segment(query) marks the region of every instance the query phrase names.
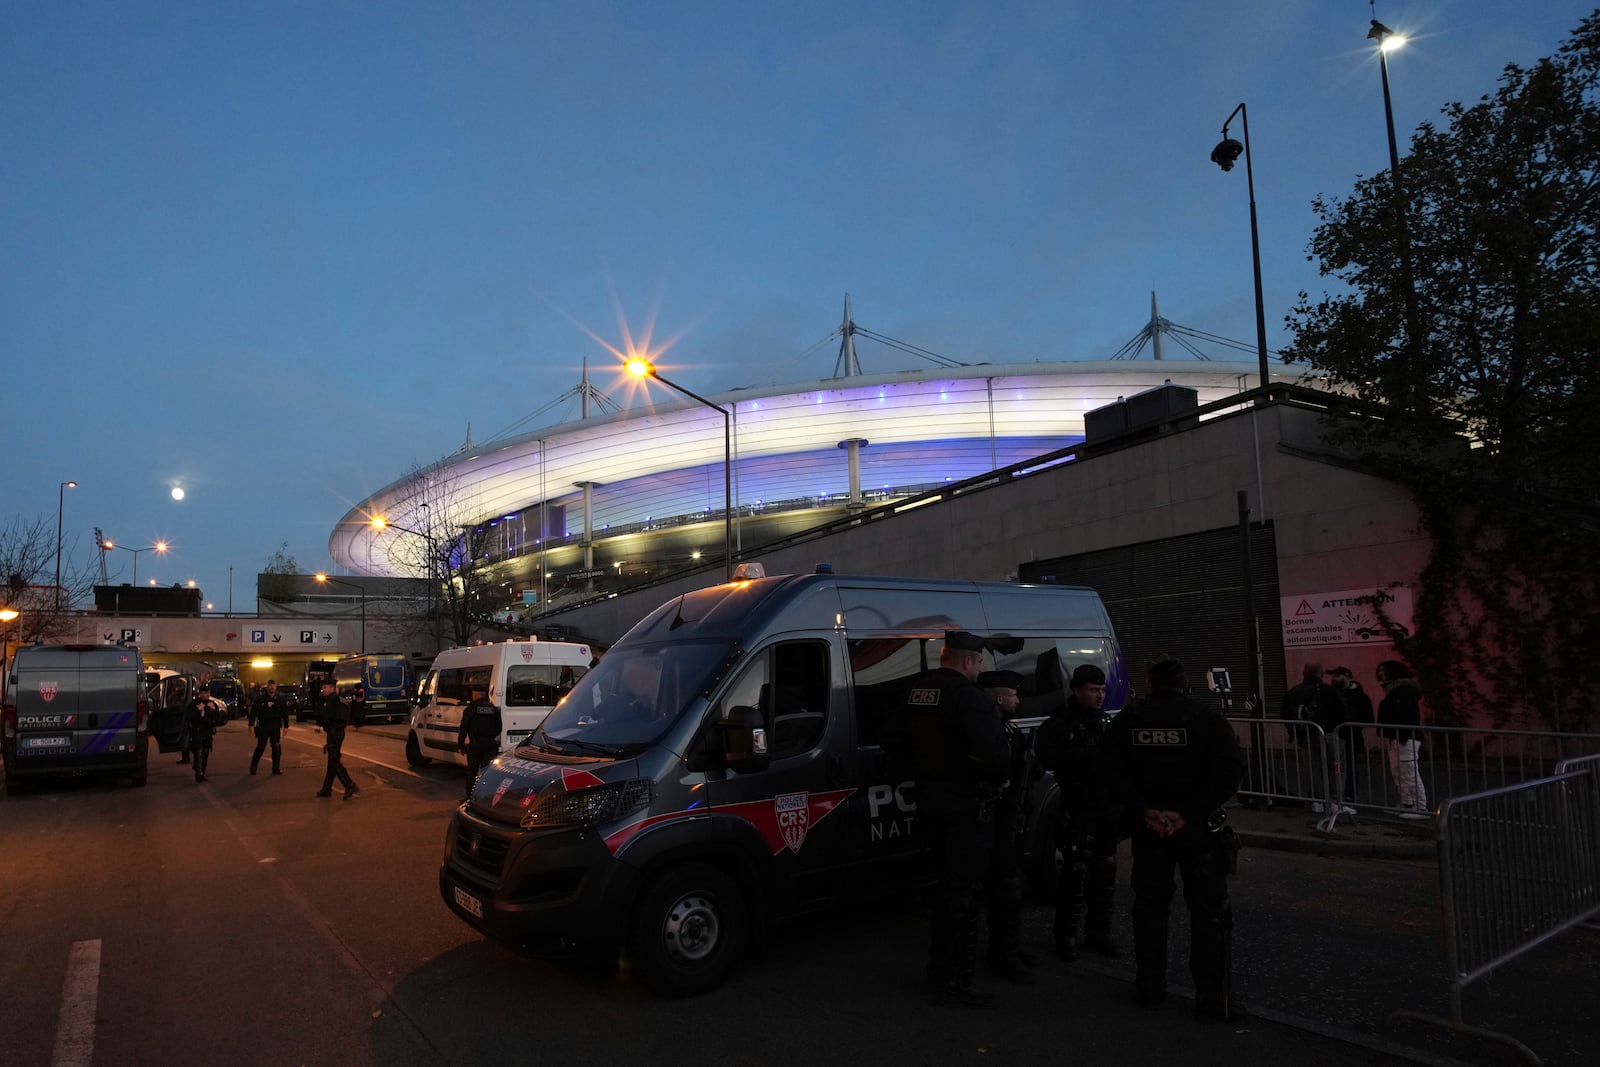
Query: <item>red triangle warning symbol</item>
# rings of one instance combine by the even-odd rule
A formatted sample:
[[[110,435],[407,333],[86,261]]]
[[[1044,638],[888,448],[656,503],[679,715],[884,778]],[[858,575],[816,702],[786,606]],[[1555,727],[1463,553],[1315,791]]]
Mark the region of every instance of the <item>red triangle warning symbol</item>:
[[[1296,617],[1315,615],[1316,611],[1307,601],[1303,599],[1295,612]]]

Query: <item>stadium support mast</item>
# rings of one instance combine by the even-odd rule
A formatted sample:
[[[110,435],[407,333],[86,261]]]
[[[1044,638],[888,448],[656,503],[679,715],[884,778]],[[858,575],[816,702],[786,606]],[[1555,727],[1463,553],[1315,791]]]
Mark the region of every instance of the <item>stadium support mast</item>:
[[[841,328],[841,343],[834,373],[835,378],[861,375],[862,371],[855,351],[854,338],[857,328],[852,318],[850,298],[847,292],[844,298],[844,313]]]

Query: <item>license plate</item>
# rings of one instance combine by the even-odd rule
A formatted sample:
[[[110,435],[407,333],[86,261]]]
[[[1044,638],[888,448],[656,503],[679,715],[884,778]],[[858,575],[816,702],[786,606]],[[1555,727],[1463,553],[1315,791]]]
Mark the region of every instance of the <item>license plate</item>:
[[[71,742],[70,737],[61,736],[39,737],[38,736],[22,738],[21,747],[26,749],[37,748],[60,748],[69,746]]]
[[[483,903],[457,886],[454,890],[454,901],[463,910],[475,917],[483,918]]]

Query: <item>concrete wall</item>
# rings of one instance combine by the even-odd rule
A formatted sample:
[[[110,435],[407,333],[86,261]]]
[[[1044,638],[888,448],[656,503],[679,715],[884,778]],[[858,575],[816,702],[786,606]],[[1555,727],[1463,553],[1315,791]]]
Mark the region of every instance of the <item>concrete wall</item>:
[[[1414,583],[1429,553],[1409,497],[1398,486],[1348,468],[1323,440],[1320,412],[1284,403],[1220,418],[1189,429],[783,549],[755,555],[771,574],[806,572],[825,560],[838,572],[1002,580],[1014,574],[1019,563],[1237,525],[1237,490],[1248,490],[1255,519],[1274,520],[1281,596]],[[690,577],[545,618],[574,626],[598,641],[614,641],[642,616],[678,594],[721,581],[720,567]],[[1287,650],[1286,670],[1292,680],[1307,659],[1350,665],[1371,690],[1371,667],[1394,652],[1385,641],[1379,645]]]

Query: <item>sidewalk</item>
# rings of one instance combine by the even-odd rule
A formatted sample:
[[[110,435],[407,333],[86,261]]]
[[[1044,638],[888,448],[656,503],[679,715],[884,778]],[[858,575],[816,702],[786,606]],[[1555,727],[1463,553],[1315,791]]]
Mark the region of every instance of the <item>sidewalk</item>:
[[[1343,815],[1338,818],[1331,833],[1322,832],[1316,826],[1324,817],[1313,812],[1309,806],[1291,808],[1278,803],[1269,808],[1250,807],[1236,804],[1228,808],[1228,819],[1246,847],[1312,853],[1321,855],[1410,860],[1432,860],[1437,856],[1436,825],[1433,821],[1406,822],[1389,815]]]

